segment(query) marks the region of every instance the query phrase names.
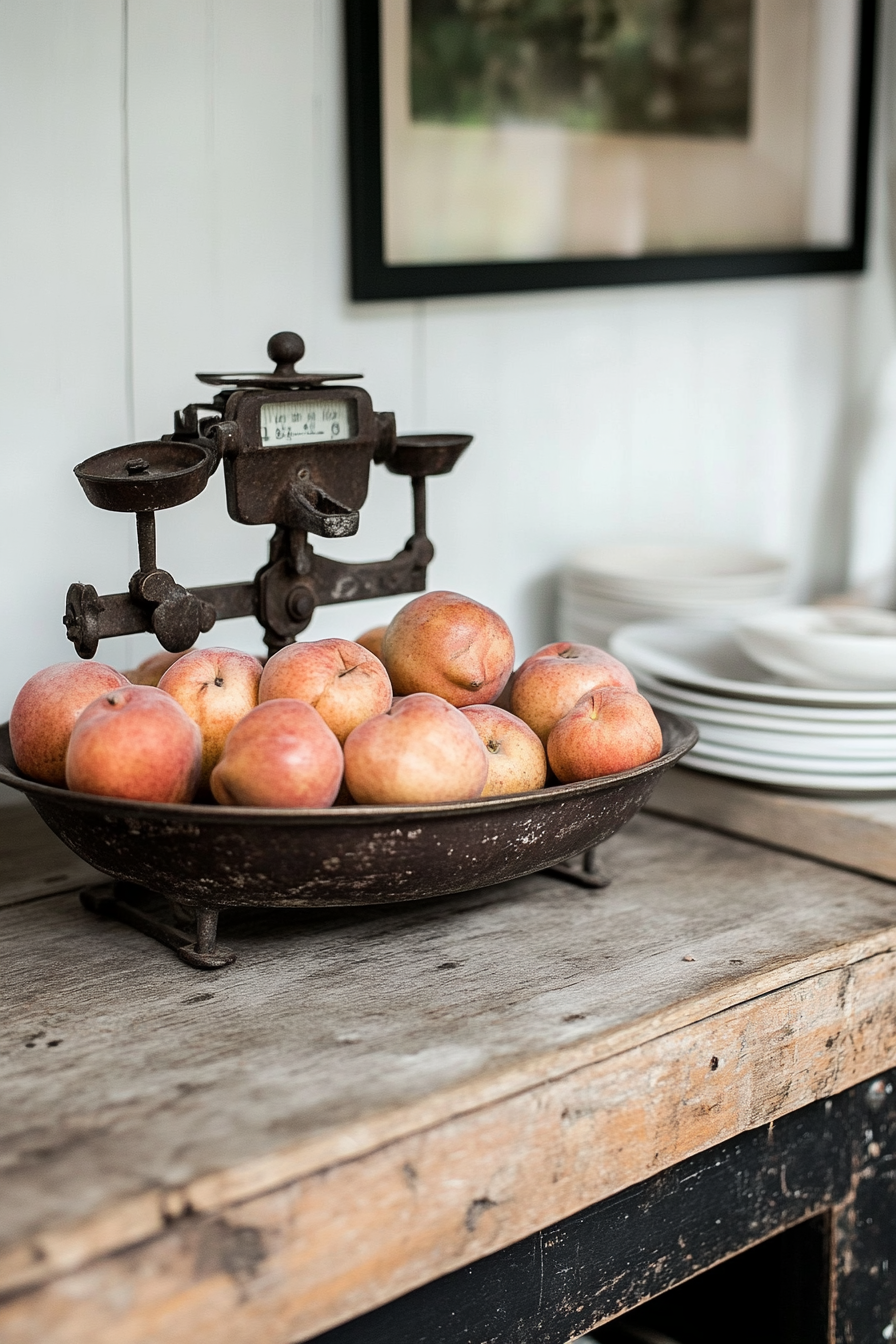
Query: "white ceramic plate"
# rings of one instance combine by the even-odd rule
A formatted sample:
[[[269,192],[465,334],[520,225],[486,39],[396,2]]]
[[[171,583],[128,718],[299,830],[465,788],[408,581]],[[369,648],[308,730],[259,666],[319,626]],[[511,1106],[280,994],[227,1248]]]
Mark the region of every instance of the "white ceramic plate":
[[[794,770],[771,770],[738,763],[717,761],[706,758],[695,758],[693,750],[680,764],[684,767],[714,774],[772,786],[781,789],[793,789],[804,793],[843,794],[896,794],[896,776],[845,776],[838,774],[824,775],[807,773]]]
[[[583,570],[568,569],[563,572],[563,581],[584,596],[599,601],[612,601],[642,605],[697,605],[707,603],[753,603],[775,601],[785,591],[777,586],[753,587],[708,586],[668,587],[655,582],[638,586],[610,584],[588,576]]]
[[[838,726],[848,733],[869,733],[896,731],[896,709],[831,708],[826,706],[800,706],[702,693],[667,682],[633,665],[631,669],[643,694],[650,699],[658,695],[675,702],[675,712],[693,716],[706,711],[731,717],[731,722],[752,724],[759,720],[785,723],[788,730],[797,731],[797,724],[806,724],[806,731],[834,731]]]
[[[850,607],[789,607],[779,611],[744,617],[734,632],[737,642],[747,655],[776,677],[794,686],[830,689],[896,691],[896,613],[872,608]]]
[[[781,560],[743,548],[727,546],[670,546],[658,544],[608,544],[577,553],[572,559],[573,566],[590,577],[606,591],[626,595],[640,595],[647,591],[678,592],[684,595],[707,595],[727,590],[736,593],[778,591],[786,583],[787,567]]]
[[[611,651],[625,663],[681,687],[759,702],[838,708],[886,708],[896,710],[896,691],[854,691],[820,690],[781,685],[768,680],[765,672],[742,652],[731,633],[700,624],[674,621],[637,623],[617,630],[611,640]]]
[[[725,622],[746,621],[763,616],[780,604],[777,598],[743,599],[696,599],[688,601],[667,601],[654,595],[642,602],[585,594],[577,587],[563,582],[560,589],[560,599],[585,614],[609,615],[625,624],[649,620],[674,619],[703,621],[705,616],[711,621]]]
[[[822,758],[830,760],[884,762],[896,773],[896,735],[882,736],[844,736],[768,731],[718,724],[690,714],[690,718],[699,726],[701,741],[714,743],[722,747],[734,747],[787,756],[791,760]],[[660,708],[670,708],[655,697],[652,701]]]
[[[794,770],[809,774],[822,773],[827,775],[840,774],[852,778],[857,777],[886,775],[896,777],[896,758],[873,760],[827,756],[797,756],[775,751],[771,752],[718,743],[705,739],[701,736],[700,743],[696,750],[698,758],[708,757],[716,760],[747,764],[762,768],[777,770]]]
[[[639,690],[652,702],[661,707],[692,718],[711,729],[747,733],[753,736],[761,734],[777,738],[785,737],[794,741],[821,739],[831,743],[848,742],[871,744],[879,743],[896,752],[896,719],[883,723],[850,722],[740,714],[735,710],[709,708],[683,700],[674,694],[652,686],[645,686],[641,680]]]
[[[638,682],[641,693],[661,707],[697,720],[702,724],[720,725],[751,732],[765,732],[804,737],[845,738],[857,740],[896,740],[896,715],[885,721],[876,721],[812,718],[743,713],[734,708],[738,702],[724,703],[722,708],[705,706],[690,699],[683,699],[665,687],[649,684],[642,677]]]

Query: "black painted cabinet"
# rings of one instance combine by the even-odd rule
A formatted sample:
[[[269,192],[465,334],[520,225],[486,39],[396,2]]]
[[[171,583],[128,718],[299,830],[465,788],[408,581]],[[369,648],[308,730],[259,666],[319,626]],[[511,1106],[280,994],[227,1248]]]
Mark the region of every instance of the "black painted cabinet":
[[[670,1344],[873,1344],[896,1337],[896,1070],[722,1144],[621,1193],[317,1338],[317,1344],[566,1344],[590,1331],[601,1344]]]

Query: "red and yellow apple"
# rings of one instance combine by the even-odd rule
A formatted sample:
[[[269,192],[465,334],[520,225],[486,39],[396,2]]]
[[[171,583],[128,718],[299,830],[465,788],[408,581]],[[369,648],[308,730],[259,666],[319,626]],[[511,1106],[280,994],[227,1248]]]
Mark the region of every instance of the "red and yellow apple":
[[[511,713],[511,697],[516,674],[512,671],[504,687],[500,693],[491,703]]]
[[[203,755],[200,787],[207,787],[211,772],[221,756],[227,736],[238,721],[257,705],[259,681],[263,672],[259,660],[251,654],[224,648],[193,649],[177,659],[161,677],[158,687],[173,697],[197,725],[202,736]]]
[[[460,711],[476,731],[486,749],[488,765],[488,778],[482,793],[484,797],[530,791],[543,787],[546,779],[547,765],[544,747],[535,733],[521,720],[509,712],[495,705],[475,705],[464,708]]]
[[[339,638],[329,638],[318,641],[292,644],[280,650],[269,659],[262,674],[258,693],[259,703],[280,699],[294,699],[312,705],[342,744],[355,728],[367,720],[389,709],[392,699],[392,688],[384,666],[377,657],[357,643]]]
[[[383,637],[387,628],[384,624],[372,628],[366,631],[358,637],[356,642],[362,647],[374,654],[377,658],[382,659],[382,647]]]
[[[157,686],[165,673],[180,659],[195,650],[190,650],[185,653],[173,653],[161,650],[152,654],[145,659],[135,668],[124,673],[127,680],[133,684],[142,685]]]
[[[200,776],[203,743],[197,725],[171,696],[156,687],[128,685],[95,698],[83,711],[74,725],[66,758],[66,782],[72,791],[133,800],[167,803],[191,802]]]
[[[528,724],[545,744],[554,725],[566,714],[586,692],[605,686],[616,686],[633,692],[637,690],[634,678],[625,665],[608,653],[594,646],[564,642],[545,645],[524,661],[515,674],[510,700],[511,712]]]
[[[400,700],[388,712],[366,721],[351,733],[345,743],[345,781],[352,796],[359,804],[424,804],[468,800],[480,797],[488,779],[488,758],[480,737],[462,713],[441,697],[426,693],[413,693]]]
[[[238,722],[227,738],[221,758],[211,773],[211,792],[220,804],[266,808],[325,808],[332,805],[338,794],[343,775],[343,754],[338,740],[317,711],[304,701],[293,699],[276,699],[260,704]]]
[[[553,728],[548,738],[547,753],[551,769],[562,783],[585,780],[632,769],[657,758],[662,752],[662,732],[650,704],[638,693],[616,686],[606,686],[585,694]]]
[[[71,734],[76,721],[83,710],[101,694],[129,685],[126,677],[107,665],[87,661],[60,663],[45,668],[31,677],[18,693],[11,712],[9,724],[11,746],[17,767],[26,775],[43,783],[59,786],[65,785],[65,760]]]
[[[396,694],[428,693],[440,696],[456,707],[493,701],[501,692],[513,668],[514,648],[511,632],[502,618],[486,606],[454,592],[437,591],[423,594],[402,607],[384,633],[382,657]]]

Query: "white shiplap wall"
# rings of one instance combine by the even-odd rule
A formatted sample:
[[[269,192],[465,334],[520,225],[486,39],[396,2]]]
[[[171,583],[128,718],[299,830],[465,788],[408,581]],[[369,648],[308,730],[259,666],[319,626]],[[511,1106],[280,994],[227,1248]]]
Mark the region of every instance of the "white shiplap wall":
[[[310,366],[363,369],[376,406],[396,410],[401,429],[473,431],[477,440],[453,476],[431,484],[431,528],[438,550],[431,583],[468,592],[505,612],[524,652],[551,634],[551,574],[572,548],[599,538],[726,539],[791,554],[799,587],[835,582],[841,562],[841,449],[855,280],[770,281],[354,306],[347,296],[340,6],[330,0],[0,0],[0,293],[2,424],[0,487],[0,716],[5,717],[18,685],[38,667],[70,655],[60,620],[66,585],[75,578],[120,591],[136,562],[131,519],[92,510],[71,476],[72,463],[96,450],[168,430],[172,409],[196,395],[195,368],[261,367],[269,333],[292,326],[305,335]],[[160,521],[160,561],[186,584],[247,578],[264,558],[265,536],[229,522],[219,476],[201,498]],[[377,559],[398,548],[410,527],[406,484],[377,470],[359,535],[339,552]],[[367,611],[330,609],[319,614],[308,633],[353,635],[400,605],[386,600]],[[99,656],[125,666],[152,645],[149,637],[105,644]],[[207,641],[259,647],[252,622],[220,626]]]

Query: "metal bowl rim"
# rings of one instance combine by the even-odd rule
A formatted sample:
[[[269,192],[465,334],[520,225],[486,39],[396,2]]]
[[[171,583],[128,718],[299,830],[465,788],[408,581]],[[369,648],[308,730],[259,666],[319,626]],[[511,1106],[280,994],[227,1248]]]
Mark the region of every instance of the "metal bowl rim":
[[[196,373],[196,378],[205,385],[228,387],[245,390],[310,390],[327,383],[359,380],[365,376],[361,373],[307,373],[297,370],[294,374],[258,373],[245,372],[237,373]],[[327,390],[339,390],[335,388]]]
[[[72,470],[78,479],[101,485],[115,485],[132,481],[142,484],[153,484],[182,477],[203,468],[207,468],[210,457],[209,450],[201,445],[173,440],[152,440],[121,445],[94,455],[77,464]],[[125,449],[134,450],[157,445],[164,442],[168,446],[190,449],[199,454],[199,458],[188,466],[169,471],[162,475],[153,476],[113,477],[94,474],[85,469],[102,458]]]
[[[674,764],[694,746],[699,736],[698,728],[689,720],[669,711],[655,709],[660,726],[682,736],[681,740],[653,760],[630,770],[570,784],[561,784],[527,792],[450,803],[378,805],[299,809],[245,808],[212,804],[175,804],[123,799],[75,792],[34,781],[15,773],[0,761],[0,782],[21,792],[29,793],[83,809],[119,812],[125,814],[146,813],[160,817],[169,816],[184,821],[294,822],[334,824],[340,823],[401,822],[467,813],[477,814],[512,810],[522,805],[546,805],[559,799],[606,792],[627,781],[660,772]],[[0,743],[9,741],[8,722],[0,725]]]

